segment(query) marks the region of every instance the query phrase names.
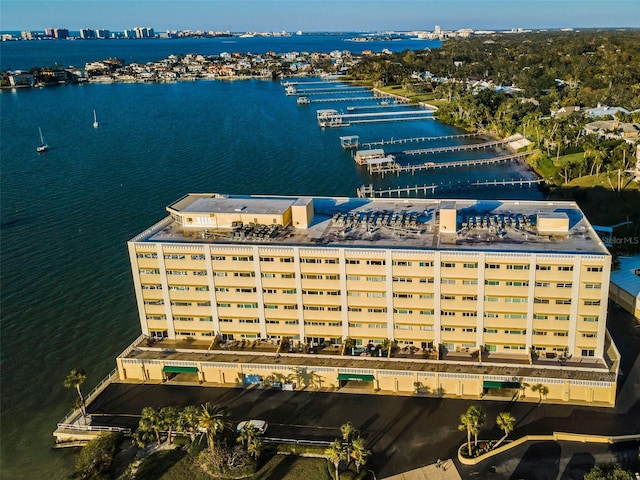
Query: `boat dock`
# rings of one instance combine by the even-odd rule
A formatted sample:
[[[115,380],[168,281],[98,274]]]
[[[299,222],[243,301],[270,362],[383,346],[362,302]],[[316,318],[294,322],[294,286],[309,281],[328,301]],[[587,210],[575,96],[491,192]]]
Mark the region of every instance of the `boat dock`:
[[[396,139],[392,138],[387,140],[373,141],[360,143],[358,135],[350,136],[340,137],[341,145],[342,149],[360,148],[374,148],[380,146],[399,144],[414,143],[425,142],[437,140],[456,139],[462,138],[477,137],[481,135],[480,133],[471,133],[467,134],[452,135],[438,136],[428,136]],[[365,108],[374,108],[372,107],[362,107]]]
[[[378,174],[383,176],[388,173],[394,173],[398,175],[409,171],[412,175],[416,172],[448,168],[469,167],[505,163],[517,161],[532,154],[534,152],[524,152],[483,159],[474,159],[446,162],[428,162],[420,164],[415,164],[401,165],[395,162],[389,162],[367,163],[369,175]]]
[[[470,182],[446,183],[427,185],[419,185],[393,188],[374,190],[373,185],[363,185],[357,189],[357,197],[362,198],[402,197],[414,194],[433,195],[437,189],[438,192],[458,191],[486,187],[511,187],[530,188],[534,186],[538,186],[545,183],[543,179],[521,179],[517,180],[493,180]]]
[[[329,126],[342,126],[351,124],[388,121],[433,119],[433,111],[424,109],[420,110],[412,110],[385,112],[364,113],[348,114],[340,113],[336,110],[326,109],[317,111],[317,119],[320,127]]]
[[[513,141],[512,139],[503,139],[488,142],[462,145],[449,145],[422,149],[406,150],[398,152],[392,152],[396,155],[425,155],[432,154],[456,152],[491,148],[505,145]]]

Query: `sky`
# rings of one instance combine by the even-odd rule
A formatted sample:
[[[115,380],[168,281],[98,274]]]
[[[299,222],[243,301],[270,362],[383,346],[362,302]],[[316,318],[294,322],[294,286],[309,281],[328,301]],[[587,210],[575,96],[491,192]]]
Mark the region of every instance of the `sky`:
[[[537,29],[616,27],[640,28],[640,0],[353,0],[0,0],[0,30],[43,30],[48,27],[66,28],[73,31],[82,28],[104,29],[119,31],[137,26],[152,27],[157,32],[168,30],[265,31],[311,32],[324,31],[397,31],[432,30],[436,24],[449,31],[468,27],[475,30],[491,29],[500,30],[520,28]]]

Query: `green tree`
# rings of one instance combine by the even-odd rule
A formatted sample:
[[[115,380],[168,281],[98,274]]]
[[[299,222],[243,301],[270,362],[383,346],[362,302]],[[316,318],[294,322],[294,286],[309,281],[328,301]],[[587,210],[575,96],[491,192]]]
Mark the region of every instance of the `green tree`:
[[[358,474],[360,471],[360,467],[365,464],[367,459],[370,454],[370,451],[366,449],[366,445],[364,440],[362,437],[358,437],[353,440],[351,447],[351,453],[350,457],[354,460]]]
[[[175,407],[171,406],[161,408],[159,412],[161,425],[163,431],[167,431],[169,444],[173,444],[173,434],[179,427],[180,418],[180,414],[179,410]]]
[[[351,447],[351,443],[353,439],[357,433],[357,430],[350,421],[349,421],[341,425],[340,429],[344,443],[346,443],[347,453],[348,459],[351,455],[350,451]]]
[[[195,440],[196,433],[198,430],[200,412],[197,406],[188,406],[183,409],[179,411],[178,425],[177,429],[180,433],[190,435],[191,441]]]
[[[112,463],[118,448],[122,442],[124,436],[120,433],[102,433],[97,437],[88,442],[81,450],[77,457],[75,462],[73,478],[81,480],[92,480],[109,478]]]
[[[330,462],[334,465],[335,469],[335,479],[339,480],[339,467],[340,461],[346,459],[346,453],[340,440],[336,440],[330,444],[330,445],[324,452]]]
[[[141,417],[134,435],[134,440],[138,446],[142,447],[150,441],[156,440],[158,445],[161,445],[162,418],[158,410],[152,407],[144,407],[141,412]]]
[[[219,405],[206,402],[205,404],[201,405],[201,408],[198,425],[201,430],[205,433],[209,449],[213,450],[215,446],[215,438],[218,434],[223,432],[226,426],[228,417],[228,411]]]
[[[263,443],[259,437],[255,436],[247,444],[247,452],[253,457],[257,460],[262,452],[263,447]]]
[[[504,441],[509,434],[509,433],[513,431],[515,423],[515,417],[508,412],[502,412],[497,415],[496,419],[496,423],[499,428],[504,432],[504,436],[498,441],[494,448]]]
[[[86,372],[82,369],[74,369],[64,378],[64,388],[76,388],[79,400],[79,406],[81,410],[83,417],[86,417],[86,407],[85,400],[83,396],[80,388],[82,384],[86,381],[87,377]]]
[[[460,423],[458,427],[459,430],[467,432],[467,440],[469,456],[472,456],[471,445],[471,435],[473,435],[475,439],[475,444],[477,447],[477,436],[482,425],[484,425],[486,415],[482,409],[473,405],[468,408],[466,412],[460,416]]]
[[[634,480],[632,473],[625,470],[619,465],[614,463],[608,464],[601,464],[594,467],[584,476],[584,480]]]

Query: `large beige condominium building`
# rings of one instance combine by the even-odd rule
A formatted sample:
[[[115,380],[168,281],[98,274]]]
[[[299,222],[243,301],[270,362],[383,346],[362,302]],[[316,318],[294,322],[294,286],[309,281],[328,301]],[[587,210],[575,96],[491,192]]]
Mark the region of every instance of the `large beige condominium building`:
[[[189,194],[167,207],[169,216],[128,242],[142,334],[171,341],[206,340],[216,345],[232,341],[279,343],[284,338],[293,345],[340,345],[346,342],[365,349],[391,342],[401,351],[435,353],[435,357],[424,356],[429,365],[465,354],[481,365],[523,365],[547,369],[558,384],[557,400],[572,401],[564,386],[569,368],[586,374],[576,380],[594,384],[584,400],[612,404],[615,398],[615,377],[610,370],[610,344],[605,330],[611,256],[574,202],[387,199]],[[480,382],[479,393],[501,382],[490,377]],[[207,379],[202,365],[192,364],[201,381],[225,381]],[[125,376],[154,377],[152,369],[137,375],[130,366]],[[477,373],[460,373],[462,382],[478,377]],[[164,374],[173,370],[158,360]],[[141,359],[124,358],[130,365]],[[521,378],[502,385],[526,382]]]

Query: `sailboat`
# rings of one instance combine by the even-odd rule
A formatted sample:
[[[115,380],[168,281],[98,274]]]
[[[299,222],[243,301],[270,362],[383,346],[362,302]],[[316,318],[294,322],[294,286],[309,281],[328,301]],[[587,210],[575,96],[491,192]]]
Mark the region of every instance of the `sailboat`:
[[[98,128],[99,124],[98,124],[95,110],[93,110],[93,115],[94,119],[93,126],[94,128]]]
[[[42,133],[40,127],[39,128],[40,138],[41,142],[39,146],[37,148],[37,152],[43,152],[48,150],[49,148],[48,144],[45,141]]]

